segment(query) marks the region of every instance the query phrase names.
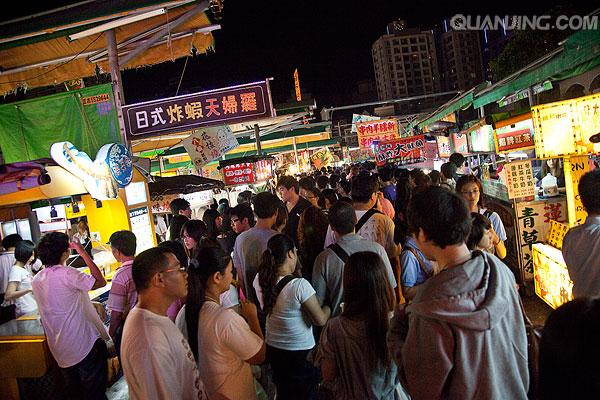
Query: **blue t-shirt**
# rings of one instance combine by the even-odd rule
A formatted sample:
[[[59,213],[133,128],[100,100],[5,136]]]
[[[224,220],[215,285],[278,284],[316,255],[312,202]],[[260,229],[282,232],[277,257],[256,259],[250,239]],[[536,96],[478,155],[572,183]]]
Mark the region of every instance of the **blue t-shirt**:
[[[419,249],[413,238],[409,236],[404,245],[400,257],[401,266],[402,270],[401,275],[401,285],[407,287],[413,287],[425,282],[428,276],[421,268],[419,262],[413,253],[408,250],[403,250],[407,247],[413,248],[421,259],[426,270],[431,274],[432,268],[431,264]]]
[[[381,190],[385,198],[389,200],[392,204],[393,205],[395,204],[396,196],[396,186],[392,184],[391,184],[382,188]]]

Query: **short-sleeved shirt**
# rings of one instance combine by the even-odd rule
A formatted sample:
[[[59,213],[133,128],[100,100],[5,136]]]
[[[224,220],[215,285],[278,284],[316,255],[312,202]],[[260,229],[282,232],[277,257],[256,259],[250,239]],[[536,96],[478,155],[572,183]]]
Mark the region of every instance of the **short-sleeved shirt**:
[[[432,272],[432,265],[419,249],[413,238],[409,236],[406,240],[403,250],[400,257],[401,265],[401,285],[407,287],[413,287],[425,282],[428,276],[423,270],[415,256],[407,247],[414,249],[417,255],[421,260],[425,269],[429,272]]]
[[[330,305],[332,312],[332,316],[338,316],[341,311],[340,306],[343,296],[343,279],[344,261],[341,260],[334,251],[328,248],[319,254],[315,260],[312,278],[312,285],[316,292],[317,297],[320,303]],[[396,280],[388,257],[383,247],[379,244],[355,234],[348,234],[341,237],[337,242],[349,256],[357,252],[369,251],[378,254],[381,258],[385,266],[389,281],[392,288],[396,287]]]
[[[395,226],[393,221],[388,216],[379,213],[375,213],[368,219],[357,233],[359,235],[364,238],[380,244],[385,250],[389,258],[392,259],[399,255],[400,248],[394,241],[394,234]],[[330,244],[335,243],[335,237],[329,224],[325,240],[324,248],[328,247]],[[365,210],[361,210],[356,212],[357,222],[367,211]]]
[[[343,316],[339,316],[330,320],[321,335],[315,358],[316,363],[320,364],[325,360],[334,361],[338,373],[333,384],[333,398],[353,400],[371,399],[394,400],[395,388],[398,381],[397,367],[392,359],[388,365],[372,360],[373,354],[369,352],[366,321],[352,320]]]
[[[234,247],[233,254],[233,264],[237,271],[238,279],[244,281],[244,286],[249,293],[246,293],[250,300],[254,300],[252,287],[252,283],[257,272],[259,266],[262,261],[262,256],[267,247],[268,240],[279,232],[272,229],[265,229],[253,227],[237,236]]]
[[[97,323],[102,324],[88,296],[88,291],[92,289],[96,281],[93,276],[83,273],[74,268],[61,265],[56,265],[45,268],[34,277],[32,284],[34,295],[38,304],[39,312],[50,350],[61,368],[67,368],[80,362],[91,350],[95,342],[100,336]]]
[[[487,216],[500,240],[505,241],[507,238],[507,236],[504,225],[499,215],[495,212],[490,212],[485,208],[480,208],[479,211],[480,214]]]
[[[0,254],[0,294],[4,294],[6,290],[11,269],[15,262],[14,251],[6,251]]]
[[[562,252],[570,277],[573,282],[573,294],[575,298],[586,297],[596,297],[600,296],[600,269],[598,263],[600,256],[600,216],[588,216],[584,224],[570,229],[564,237],[563,242]]]
[[[132,275],[132,267],[133,261],[125,261],[116,272],[112,280],[112,285],[108,296],[107,307],[110,311],[123,312],[131,310],[137,302],[137,292]]]
[[[307,322],[302,312],[302,304],[315,294],[315,291],[309,282],[303,278],[297,278],[291,280],[281,291],[272,310],[267,317],[266,326],[266,341],[268,345],[279,349],[292,351],[312,349],[315,345],[314,337],[311,324]],[[261,308],[264,308],[264,302],[261,288],[259,282],[259,275],[258,273],[253,283]],[[283,277],[279,277],[277,280],[278,283]]]
[[[27,269],[16,265],[14,265],[10,271],[9,282],[17,282],[17,291],[28,290],[32,289],[32,275]],[[35,312],[38,308],[34,297],[32,293],[28,293],[14,300],[16,307],[16,317]]]
[[[209,399],[200,377],[194,357],[188,343],[178,329],[168,317],[159,315],[145,309],[134,307],[125,322],[121,348],[121,357],[124,373],[129,389],[129,395],[132,400],[176,399],[187,400]]]
[[[248,400],[257,398],[250,364],[245,361],[258,353],[263,344],[263,340],[252,331],[245,320],[231,309],[226,309],[213,301],[206,301],[201,309],[198,326],[198,338],[199,368],[201,377],[211,398],[217,392],[230,399]]]

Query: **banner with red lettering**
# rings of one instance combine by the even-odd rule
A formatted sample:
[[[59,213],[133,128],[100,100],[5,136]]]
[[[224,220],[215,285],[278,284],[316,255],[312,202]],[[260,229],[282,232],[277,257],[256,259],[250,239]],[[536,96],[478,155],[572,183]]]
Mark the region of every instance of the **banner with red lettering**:
[[[396,119],[384,119],[382,120],[362,122],[356,123],[359,147],[362,148],[368,149],[374,141],[388,141],[396,139],[400,137],[398,133],[398,123]]]
[[[223,172],[224,182],[226,186],[232,185],[236,185],[254,183],[255,181],[255,176],[253,170],[253,163],[240,163],[238,164],[233,164],[222,167]]]
[[[424,135],[410,137],[388,141],[380,142],[376,144],[375,151],[377,165],[381,166],[387,163],[391,163],[408,164],[421,162],[425,160],[424,148],[425,146],[425,140]]]

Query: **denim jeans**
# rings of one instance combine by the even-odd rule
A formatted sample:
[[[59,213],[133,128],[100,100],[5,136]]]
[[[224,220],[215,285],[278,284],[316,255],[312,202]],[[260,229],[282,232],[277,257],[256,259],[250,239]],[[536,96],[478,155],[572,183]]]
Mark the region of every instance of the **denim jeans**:
[[[315,399],[317,386],[319,378],[319,372],[307,359],[310,350],[305,350],[293,351],[278,349],[267,345],[267,356],[272,368],[273,374],[273,380],[277,389],[277,399],[288,400],[300,400]]]
[[[108,367],[107,360],[108,354],[106,344],[103,339],[98,338],[88,355],[81,361],[73,366],[61,369],[70,398],[74,399],[91,400],[106,400],[106,390],[108,374]]]

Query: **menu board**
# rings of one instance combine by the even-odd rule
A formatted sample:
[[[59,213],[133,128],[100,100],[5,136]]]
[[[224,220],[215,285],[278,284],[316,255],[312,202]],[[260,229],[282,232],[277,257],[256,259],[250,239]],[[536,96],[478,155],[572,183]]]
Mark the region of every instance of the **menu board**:
[[[142,207],[129,209],[129,216],[131,224],[131,230],[135,235],[137,244],[136,249],[136,253],[139,253],[144,250],[154,247],[155,243],[155,238],[153,238],[153,230],[150,218],[148,207]]]
[[[572,289],[573,285],[560,250],[542,243],[538,243],[533,246],[534,279],[535,283],[535,293],[550,306],[555,309],[561,305],[573,299]]]
[[[532,170],[532,164],[531,160],[512,162],[505,165],[507,182],[506,186],[508,190],[508,195],[509,199],[528,197],[534,196],[535,190],[535,182]]]

